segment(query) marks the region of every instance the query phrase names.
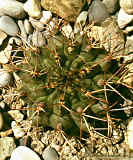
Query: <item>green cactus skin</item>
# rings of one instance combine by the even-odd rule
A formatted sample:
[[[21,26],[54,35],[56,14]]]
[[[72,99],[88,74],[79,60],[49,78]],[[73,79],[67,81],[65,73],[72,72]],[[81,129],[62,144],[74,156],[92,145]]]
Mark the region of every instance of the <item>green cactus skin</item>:
[[[25,102],[31,106],[35,106],[39,103],[43,101],[45,113],[41,114],[39,118],[42,119],[46,116],[48,117],[48,124],[44,123],[39,123],[39,125],[48,125],[56,129],[57,123],[61,123],[63,129],[66,130],[71,128],[76,125],[80,128],[81,117],[81,113],[78,113],[78,108],[80,108],[82,113],[86,107],[85,113],[84,114],[98,118],[104,120],[104,122],[90,118],[86,118],[88,124],[93,126],[93,127],[97,126],[101,128],[100,123],[105,125],[102,127],[107,127],[107,112],[109,112],[109,106],[113,105],[113,103],[117,102],[114,107],[119,108],[119,105],[123,103],[124,100],[116,93],[112,91],[106,91],[106,97],[105,96],[105,91],[103,91],[105,82],[111,77],[113,73],[111,69],[112,60],[106,62],[105,59],[108,54],[104,49],[92,48],[89,51],[88,48],[89,40],[86,35],[77,37],[75,34],[75,38],[73,41],[64,37],[60,32],[56,35],[52,36],[47,40],[47,44],[42,48],[38,48],[39,52],[37,52],[31,49],[24,49],[22,59],[23,57],[22,63],[17,64],[17,73],[22,80],[22,85],[18,89],[21,94],[21,98],[23,98]],[[114,76],[111,80],[113,87],[120,90],[120,86],[117,86],[117,81],[118,77]],[[85,122],[83,120],[82,130],[88,132]],[[107,85],[105,89],[110,89]],[[102,107],[106,104],[106,108]],[[94,93],[89,95],[88,93]],[[119,69],[118,65],[116,68]],[[107,102],[106,98],[109,100]],[[90,107],[86,108],[88,106]]]

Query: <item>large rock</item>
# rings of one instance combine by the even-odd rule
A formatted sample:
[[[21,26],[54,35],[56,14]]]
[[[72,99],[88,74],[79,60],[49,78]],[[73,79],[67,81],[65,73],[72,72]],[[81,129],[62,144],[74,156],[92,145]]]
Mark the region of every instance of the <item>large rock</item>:
[[[62,18],[63,18],[69,21],[75,21],[80,12],[82,8],[85,3],[85,0],[81,1],[82,0],[72,0],[74,1],[70,0],[41,0],[41,4],[44,9],[49,10],[54,13],[61,17]]]
[[[5,15],[7,15],[17,19],[21,19],[24,18],[25,14],[23,6],[23,3],[13,0],[0,0],[0,16]]]

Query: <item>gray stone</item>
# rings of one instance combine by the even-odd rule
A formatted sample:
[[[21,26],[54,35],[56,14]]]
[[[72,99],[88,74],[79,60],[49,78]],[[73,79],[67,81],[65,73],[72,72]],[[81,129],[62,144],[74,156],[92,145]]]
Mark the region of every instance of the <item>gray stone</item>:
[[[21,19],[24,18],[25,14],[24,8],[23,7],[23,3],[19,2],[15,0],[0,0],[0,16],[7,15],[17,19]]]
[[[103,0],[103,2],[105,5],[109,13],[113,13],[118,9],[119,5],[118,4],[118,0]]]
[[[91,4],[88,11],[89,21],[91,24],[94,20],[95,23],[99,23],[103,21],[108,17],[109,17],[109,14],[106,7],[105,6],[100,0],[94,0]]]
[[[8,16],[3,16],[1,17],[0,18],[0,29],[6,33],[11,36],[16,36],[18,34],[19,30],[18,26],[17,25],[13,20],[13,19]]]
[[[51,147],[48,147],[43,151],[42,156],[44,160],[58,160],[59,158],[58,153],[55,149]]]
[[[12,151],[14,150],[16,146],[14,142],[14,139],[11,137],[2,137],[4,138],[0,138],[0,160],[4,160],[11,155]]]

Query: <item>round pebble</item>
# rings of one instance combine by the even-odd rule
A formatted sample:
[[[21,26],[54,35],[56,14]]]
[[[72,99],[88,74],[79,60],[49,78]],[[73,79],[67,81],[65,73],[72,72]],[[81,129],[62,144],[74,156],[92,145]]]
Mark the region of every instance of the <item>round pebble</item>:
[[[18,34],[19,30],[18,26],[17,25],[14,21],[13,19],[8,16],[3,16],[1,17],[0,18],[0,29],[6,33],[11,36],[16,36]]]
[[[17,19],[21,19],[24,18],[25,14],[24,8],[23,7],[23,3],[19,2],[15,0],[0,0],[0,16],[7,15]]]
[[[5,70],[4,69],[0,69],[0,87],[4,87],[9,84],[11,77],[9,73]]]
[[[44,160],[58,160],[59,157],[57,152],[54,148],[50,147],[48,147],[43,151],[42,156]]]
[[[9,160],[40,160],[40,157],[33,151],[29,148],[25,146],[20,146],[18,147],[13,151],[11,155],[11,159]]]

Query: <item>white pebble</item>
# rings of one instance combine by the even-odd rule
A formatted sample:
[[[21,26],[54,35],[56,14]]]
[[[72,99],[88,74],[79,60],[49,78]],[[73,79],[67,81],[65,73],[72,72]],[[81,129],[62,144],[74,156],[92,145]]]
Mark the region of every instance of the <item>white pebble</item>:
[[[9,160],[40,160],[39,156],[33,151],[29,148],[25,146],[20,146],[18,147],[13,151],[11,155],[11,159]]]
[[[52,13],[49,11],[43,11],[42,13],[43,15],[41,19],[40,18],[40,22],[44,23],[42,24],[47,24],[50,20],[52,17]]]
[[[10,72],[5,71],[7,70],[1,69],[0,70],[0,87],[4,87],[9,84],[11,77],[9,73]]]
[[[17,125],[15,121],[12,121],[11,125],[13,133],[16,138],[20,138],[24,136],[25,134],[23,127],[22,129],[20,125]]]
[[[133,118],[129,123],[127,127],[127,132],[126,136],[127,140],[126,138],[127,141],[127,145],[128,144],[130,150],[133,150]]]
[[[132,21],[133,21],[133,15],[129,15],[122,10],[121,8],[118,14],[118,18],[117,21],[120,28],[123,28]]]

